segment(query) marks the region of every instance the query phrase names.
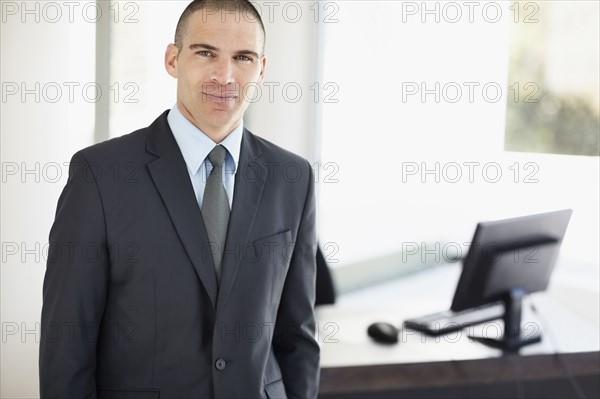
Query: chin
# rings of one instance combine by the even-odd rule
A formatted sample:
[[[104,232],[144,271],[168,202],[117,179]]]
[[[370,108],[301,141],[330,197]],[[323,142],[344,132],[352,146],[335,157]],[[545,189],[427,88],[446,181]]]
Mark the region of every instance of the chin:
[[[229,125],[233,123],[236,119],[224,114],[224,113],[219,114],[217,111],[205,119],[208,123],[210,125],[214,127],[221,127]]]

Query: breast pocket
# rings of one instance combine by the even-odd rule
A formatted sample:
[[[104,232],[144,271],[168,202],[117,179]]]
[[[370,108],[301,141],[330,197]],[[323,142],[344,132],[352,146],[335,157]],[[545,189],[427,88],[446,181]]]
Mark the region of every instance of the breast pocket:
[[[285,230],[285,231],[255,240],[252,245],[254,255],[250,263],[254,263],[254,267],[266,274],[271,284],[270,303],[278,303],[279,301],[289,266],[294,245],[291,239],[291,230]]]

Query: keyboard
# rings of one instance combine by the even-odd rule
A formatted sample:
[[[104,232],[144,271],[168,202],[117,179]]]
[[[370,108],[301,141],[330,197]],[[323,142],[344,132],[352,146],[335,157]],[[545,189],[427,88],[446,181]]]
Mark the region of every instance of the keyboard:
[[[456,312],[449,310],[420,317],[405,320],[403,325],[407,328],[423,332],[432,335],[439,335],[457,331],[469,326],[493,320],[502,318],[504,314],[504,304],[501,302],[495,302],[478,307]]]

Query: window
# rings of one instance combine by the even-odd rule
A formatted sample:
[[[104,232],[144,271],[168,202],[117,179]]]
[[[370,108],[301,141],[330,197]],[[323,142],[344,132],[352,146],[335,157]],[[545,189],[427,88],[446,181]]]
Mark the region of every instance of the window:
[[[510,8],[515,19],[520,19],[524,22],[512,24],[509,82],[513,82],[507,100],[507,121],[505,143],[505,150],[599,156],[599,133],[598,128],[600,123],[598,90],[599,84],[599,3],[586,1],[557,1],[529,2],[513,2]]]

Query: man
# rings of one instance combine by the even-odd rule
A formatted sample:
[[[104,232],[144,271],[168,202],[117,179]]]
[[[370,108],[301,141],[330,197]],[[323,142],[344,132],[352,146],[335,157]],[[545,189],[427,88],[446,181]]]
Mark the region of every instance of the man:
[[[73,156],[68,182],[60,198],[50,236],[51,247],[43,289],[42,336],[40,347],[40,389],[42,398],[304,398],[317,397],[320,350],[315,339],[314,299],[315,271],[315,204],[313,179],[309,162],[254,135],[243,127],[243,116],[255,85],[263,80],[266,62],[264,51],[265,34],[260,16],[248,1],[195,2],[187,6],[178,23],[175,43],[168,46],[165,57],[166,70],[177,79],[177,104],[146,128],[81,150]]]

